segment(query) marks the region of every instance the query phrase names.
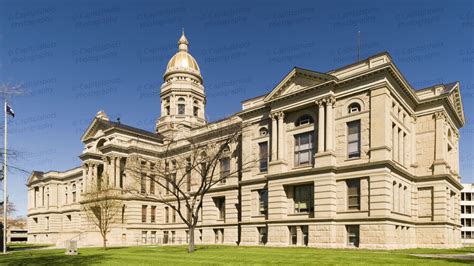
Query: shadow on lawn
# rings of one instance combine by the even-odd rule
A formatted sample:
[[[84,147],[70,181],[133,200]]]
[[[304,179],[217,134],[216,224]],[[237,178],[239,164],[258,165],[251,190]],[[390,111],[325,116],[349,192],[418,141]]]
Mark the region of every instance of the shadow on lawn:
[[[62,265],[75,264],[86,265],[90,264],[99,263],[105,260],[108,254],[80,255],[70,256],[62,254],[56,254],[40,255],[28,252],[26,252],[21,254],[21,256],[12,256],[8,255],[4,256],[0,256],[0,264],[7,265]]]

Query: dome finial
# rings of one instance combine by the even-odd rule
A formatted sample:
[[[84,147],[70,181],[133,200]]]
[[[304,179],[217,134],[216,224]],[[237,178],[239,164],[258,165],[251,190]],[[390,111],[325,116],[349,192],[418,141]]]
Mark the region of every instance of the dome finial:
[[[182,35],[178,42],[178,47],[179,49],[177,50],[182,51],[186,51],[187,53],[188,49],[188,45],[189,43],[186,37],[185,38],[184,28],[183,26],[182,31]]]

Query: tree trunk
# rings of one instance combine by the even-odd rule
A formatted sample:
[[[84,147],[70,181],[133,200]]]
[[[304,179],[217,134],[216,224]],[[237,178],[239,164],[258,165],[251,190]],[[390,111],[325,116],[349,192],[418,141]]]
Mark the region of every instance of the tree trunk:
[[[189,238],[188,253],[191,253],[195,251],[194,234],[194,230],[195,230],[194,226],[190,227],[189,228]]]
[[[106,240],[106,236],[103,236],[103,248],[105,251],[107,247]]]

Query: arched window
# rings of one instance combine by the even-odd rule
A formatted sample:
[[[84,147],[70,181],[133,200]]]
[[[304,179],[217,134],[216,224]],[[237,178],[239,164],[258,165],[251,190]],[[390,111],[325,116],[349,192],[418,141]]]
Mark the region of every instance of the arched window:
[[[100,139],[98,142],[96,147],[99,148],[103,146],[104,146],[104,145],[106,141],[106,139]]]
[[[223,151],[224,153],[229,152],[230,152],[230,149],[229,144],[228,146],[227,144],[223,146]]]
[[[185,113],[185,99],[181,97],[181,98],[178,99],[178,115],[184,115]]]
[[[300,116],[297,120],[295,124],[296,127],[301,126],[311,124],[315,123],[314,122],[313,118],[309,115],[303,115],[301,116]]]
[[[355,103],[351,103],[348,107],[348,112],[349,114],[359,112],[361,111],[361,107],[359,103],[353,102]]]
[[[260,127],[259,134],[261,136],[266,136],[268,135],[268,131],[267,128],[263,127],[261,129]]]

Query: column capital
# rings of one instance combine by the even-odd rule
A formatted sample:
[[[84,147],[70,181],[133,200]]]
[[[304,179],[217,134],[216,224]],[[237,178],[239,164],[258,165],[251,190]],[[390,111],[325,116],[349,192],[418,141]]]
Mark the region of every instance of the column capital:
[[[327,105],[330,106],[334,105],[336,101],[335,97],[333,96],[335,95],[331,95],[325,98],[326,102]]]
[[[413,115],[410,115],[413,120],[413,122],[416,122],[417,120],[417,116],[415,114],[411,114]]]
[[[326,99],[324,98],[320,99],[317,99],[315,102],[317,106],[318,104],[319,108],[323,108],[324,106],[325,101],[326,103]]]
[[[284,119],[285,115],[286,114],[282,111],[278,112],[277,115],[278,119]]]

